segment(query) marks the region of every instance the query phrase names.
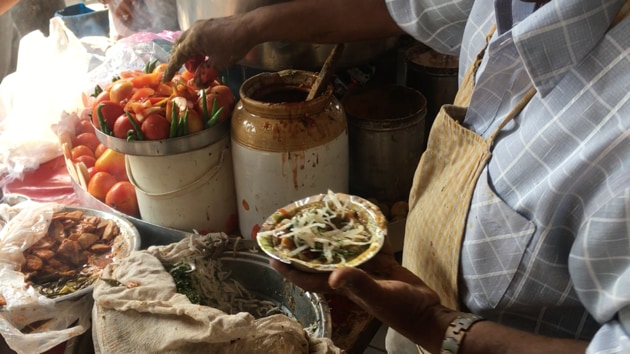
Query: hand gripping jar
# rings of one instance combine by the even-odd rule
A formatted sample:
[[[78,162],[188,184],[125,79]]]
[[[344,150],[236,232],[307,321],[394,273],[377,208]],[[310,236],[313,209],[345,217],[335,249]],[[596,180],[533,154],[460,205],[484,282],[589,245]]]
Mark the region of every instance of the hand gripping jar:
[[[340,103],[333,94],[332,84],[328,86],[323,93],[311,100],[305,101],[309,91],[317,77],[317,73],[295,70],[261,73],[246,80],[239,89],[240,99],[235,108],[231,123],[232,154],[240,231],[244,238],[254,238],[265,219],[280,207],[312,195],[325,193],[329,190],[348,193],[348,134],[346,116]]]

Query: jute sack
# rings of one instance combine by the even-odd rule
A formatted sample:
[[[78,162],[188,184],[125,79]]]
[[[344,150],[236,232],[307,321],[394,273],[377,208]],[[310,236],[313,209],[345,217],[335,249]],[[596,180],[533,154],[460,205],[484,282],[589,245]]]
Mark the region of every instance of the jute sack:
[[[171,262],[178,259],[184,259],[196,252],[213,253],[212,247],[201,250],[197,241],[191,238],[167,246],[151,247],[147,250],[137,251],[119,262],[108,265],[103,272],[102,279],[95,283],[93,315],[93,338],[96,353],[309,353],[343,353],[329,339],[312,337],[304,329],[300,323],[284,315],[274,315],[257,319],[246,311],[231,315],[215,308],[192,304],[185,295],[177,293],[173,278],[165,269],[162,262]]]

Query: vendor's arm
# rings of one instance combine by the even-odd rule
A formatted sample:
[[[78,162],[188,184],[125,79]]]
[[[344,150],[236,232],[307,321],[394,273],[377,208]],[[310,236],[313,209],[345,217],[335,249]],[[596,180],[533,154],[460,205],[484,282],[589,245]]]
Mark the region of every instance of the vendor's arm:
[[[175,72],[190,58],[199,54],[210,57],[208,64],[219,70],[229,67],[245,56],[252,47],[263,42],[281,40],[320,43],[332,43],[384,38],[402,34],[402,30],[391,17],[383,0],[299,0],[261,7],[246,13],[224,18],[200,20],[181,35],[175,45],[164,80],[170,80]]]
[[[334,271],[329,275],[305,273],[273,259],[271,265],[287,278],[306,290],[315,291],[324,291],[332,289],[346,296],[387,325],[434,354],[439,353],[444,335],[448,326],[458,313],[441,305],[436,294],[411,272],[396,264],[393,260],[384,268],[389,274],[388,280],[377,280],[362,270],[354,268],[341,268]],[[499,353],[584,353],[588,342],[545,337],[513,329],[488,321],[482,321],[474,324],[464,339],[459,353],[482,353],[486,354]]]

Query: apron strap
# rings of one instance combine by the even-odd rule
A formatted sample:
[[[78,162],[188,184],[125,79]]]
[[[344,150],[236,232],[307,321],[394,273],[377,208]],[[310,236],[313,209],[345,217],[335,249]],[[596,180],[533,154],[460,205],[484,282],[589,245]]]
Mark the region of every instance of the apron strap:
[[[510,111],[503,119],[499,125],[488,138],[488,141],[492,142],[504,126],[518,115],[536,93],[535,87],[531,87],[525,94],[525,95]]]
[[[475,76],[485,54],[491,38],[496,30],[496,24],[493,24],[490,29],[485,38],[485,45],[478,53],[474,61],[467,69],[459,89],[457,92],[453,102],[453,105],[464,107],[469,107],[475,82]]]

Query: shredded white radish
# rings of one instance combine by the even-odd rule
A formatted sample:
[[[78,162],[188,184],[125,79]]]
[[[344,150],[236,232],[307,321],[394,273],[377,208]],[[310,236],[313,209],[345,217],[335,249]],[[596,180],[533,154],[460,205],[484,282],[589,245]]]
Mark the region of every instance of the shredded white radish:
[[[326,264],[343,263],[353,258],[371,242],[372,236],[359,221],[356,216],[356,212],[340,201],[336,194],[329,190],[322,200],[322,204],[315,207],[305,207],[290,218],[282,219],[273,230],[260,232],[257,237],[278,237],[278,249],[293,258],[308,252],[319,261]],[[296,246],[287,252],[286,243]],[[290,239],[291,242],[282,242],[282,239]]]

